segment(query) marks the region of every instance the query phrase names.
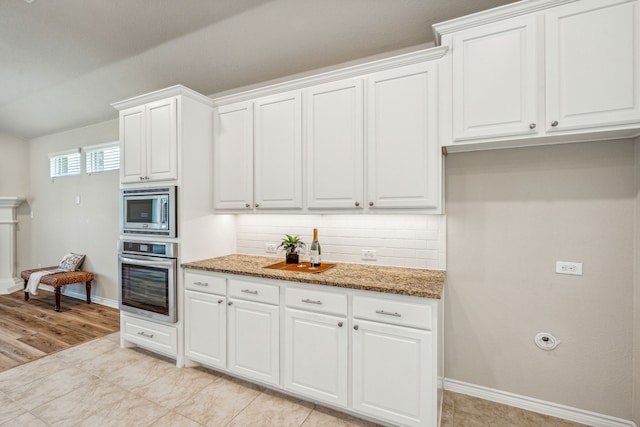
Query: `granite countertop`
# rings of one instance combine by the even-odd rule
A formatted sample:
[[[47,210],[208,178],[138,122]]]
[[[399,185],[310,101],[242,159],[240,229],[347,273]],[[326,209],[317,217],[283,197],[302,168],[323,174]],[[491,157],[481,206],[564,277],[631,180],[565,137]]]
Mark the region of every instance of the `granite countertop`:
[[[445,276],[445,271],[354,264],[338,263],[334,267],[319,273],[313,273],[268,269],[263,268],[284,260],[280,258],[234,254],[225,256],[181,264],[185,268],[281,280],[338,287],[440,299],[442,294]]]

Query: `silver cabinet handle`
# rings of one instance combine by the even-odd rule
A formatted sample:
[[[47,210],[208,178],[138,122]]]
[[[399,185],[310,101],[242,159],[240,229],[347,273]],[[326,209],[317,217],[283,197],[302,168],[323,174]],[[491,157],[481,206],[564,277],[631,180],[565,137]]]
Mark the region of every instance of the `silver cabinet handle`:
[[[305,303],[321,305],[323,303],[319,300],[315,300],[305,299],[300,300]]]
[[[359,326],[358,325],[354,325],[353,328],[354,330],[358,330],[359,328]]]
[[[241,292],[249,294],[257,295],[258,293],[258,291],[257,290],[243,289],[242,288]]]
[[[221,304],[223,301],[223,299],[219,299],[218,302],[218,304]]]
[[[530,129],[534,129],[536,128],[536,124],[534,123],[530,123],[529,126]]]
[[[361,206],[360,205],[360,204],[357,200],[355,203],[356,208],[357,207]]]
[[[142,332],[138,332],[138,335],[140,335],[144,337],[151,338],[151,340],[154,336],[154,334],[147,334],[141,331]]]
[[[554,127],[558,126],[559,122],[558,124],[558,121],[555,121],[555,120],[551,122],[551,126]]]
[[[194,282],[194,285],[207,287],[210,285],[206,282]]]
[[[374,202],[372,200],[370,203],[369,201],[369,206],[374,206]]]
[[[339,323],[338,321],[338,326],[341,327],[343,326],[343,322],[341,320]]]
[[[384,311],[385,310],[376,310],[376,313],[379,314],[391,316],[397,317],[401,317],[401,314],[396,312],[393,313]]]

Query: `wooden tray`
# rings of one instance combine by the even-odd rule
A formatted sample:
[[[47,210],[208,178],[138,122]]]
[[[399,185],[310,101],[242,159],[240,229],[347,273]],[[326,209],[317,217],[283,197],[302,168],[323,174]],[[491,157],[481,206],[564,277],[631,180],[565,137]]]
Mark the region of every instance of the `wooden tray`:
[[[280,270],[293,271],[303,272],[310,273],[318,273],[326,270],[335,266],[335,264],[323,263],[318,267],[314,269],[310,269],[310,262],[300,262],[296,264],[286,264],[286,262],[280,262],[264,267],[264,268]]]

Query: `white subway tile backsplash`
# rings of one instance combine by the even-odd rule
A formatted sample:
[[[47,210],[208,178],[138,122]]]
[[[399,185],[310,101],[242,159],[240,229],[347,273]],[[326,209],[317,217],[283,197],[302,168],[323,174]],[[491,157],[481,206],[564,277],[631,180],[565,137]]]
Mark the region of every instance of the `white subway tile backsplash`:
[[[267,256],[282,257],[282,253],[275,254],[266,254],[266,243],[279,243],[285,234],[299,235],[305,243],[311,244],[313,228],[318,228],[323,251],[323,259],[329,261],[383,265],[444,270],[446,266],[446,216],[442,215],[286,215],[271,214],[267,215],[236,215],[236,233],[238,253]],[[376,249],[376,261],[361,260],[361,249]]]

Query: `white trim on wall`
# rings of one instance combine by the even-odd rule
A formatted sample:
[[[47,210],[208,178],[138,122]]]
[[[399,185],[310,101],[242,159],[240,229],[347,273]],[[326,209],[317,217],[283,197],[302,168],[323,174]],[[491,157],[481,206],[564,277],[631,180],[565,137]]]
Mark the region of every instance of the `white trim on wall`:
[[[444,389],[452,392],[459,393],[495,402],[575,422],[597,427],[639,427],[632,421],[622,419],[550,402],[482,386],[446,378],[444,380]]]
[[[86,293],[85,288],[83,283],[77,285],[82,287],[82,291],[75,291],[66,288],[69,286],[62,287],[62,295],[81,300],[86,302]],[[98,296],[91,294],[91,303],[101,305],[107,306],[118,310],[118,301]],[[43,284],[39,286],[39,290],[43,290],[54,293],[53,287]]]

